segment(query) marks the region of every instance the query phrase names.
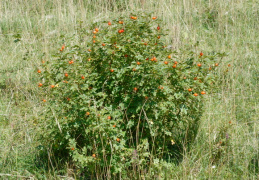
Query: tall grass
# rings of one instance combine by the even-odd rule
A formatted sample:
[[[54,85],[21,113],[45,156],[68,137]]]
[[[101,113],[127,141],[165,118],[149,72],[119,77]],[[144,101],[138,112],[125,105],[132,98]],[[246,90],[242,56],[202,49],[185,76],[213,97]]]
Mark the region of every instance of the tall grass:
[[[220,0],[216,1],[206,0],[162,0],[158,1],[152,0],[129,1],[121,0],[62,0],[1,0],[0,5],[0,136],[0,177],[13,179],[27,177],[51,179],[63,178],[60,175],[73,177],[69,163],[61,169],[53,169],[56,163],[40,157],[40,142],[35,139],[38,132],[36,123],[41,107],[37,94],[37,81],[35,72],[44,51],[47,58],[61,46],[63,35],[67,36],[77,33],[79,21],[83,21],[85,25],[97,21],[139,10],[150,12],[162,19],[170,30],[169,35],[166,40],[174,48],[179,48],[199,41],[199,49],[205,52],[215,50],[229,53],[227,58],[231,65],[227,73],[221,80],[221,91],[216,94],[207,95],[205,111],[197,137],[190,152],[183,152],[183,159],[181,163],[172,167],[167,172],[167,179],[259,179],[258,173],[259,157],[259,146],[258,99],[259,95],[258,90],[258,31],[259,15],[258,11],[259,3],[255,0]]]

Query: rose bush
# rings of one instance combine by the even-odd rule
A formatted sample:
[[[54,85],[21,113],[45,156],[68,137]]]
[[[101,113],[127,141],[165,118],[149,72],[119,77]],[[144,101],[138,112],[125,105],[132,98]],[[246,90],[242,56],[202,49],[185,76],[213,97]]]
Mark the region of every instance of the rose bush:
[[[92,24],[89,28],[80,28],[79,43],[74,39],[66,42],[50,60],[45,60],[37,70],[39,75],[39,88],[42,89],[45,109],[39,124],[42,129],[43,142],[64,157],[69,154],[76,165],[85,171],[99,177],[110,177],[117,174],[127,176],[127,170],[136,170],[143,171],[159,160],[168,161],[180,155],[179,149],[185,144],[189,144],[195,137],[198,127],[198,123],[203,111],[203,98],[214,89],[214,82],[217,77],[214,73],[224,54],[193,51],[189,49],[173,50],[166,47],[165,41],[167,37],[166,31],[162,25],[162,21],[150,15],[140,14]]]

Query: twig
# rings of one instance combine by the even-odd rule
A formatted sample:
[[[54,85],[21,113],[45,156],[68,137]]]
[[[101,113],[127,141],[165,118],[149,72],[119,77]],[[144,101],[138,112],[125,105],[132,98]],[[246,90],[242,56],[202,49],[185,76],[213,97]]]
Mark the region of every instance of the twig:
[[[57,118],[56,117],[54,112],[52,108],[51,109],[51,110],[53,114],[53,116],[54,116],[59,129],[62,134],[62,131],[59,123]]]

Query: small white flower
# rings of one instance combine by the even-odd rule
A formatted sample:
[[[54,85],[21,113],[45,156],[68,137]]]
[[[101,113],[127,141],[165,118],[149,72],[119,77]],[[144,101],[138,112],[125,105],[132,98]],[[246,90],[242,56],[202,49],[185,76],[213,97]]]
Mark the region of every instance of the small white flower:
[[[215,166],[214,164],[212,167],[213,169],[217,167]]]

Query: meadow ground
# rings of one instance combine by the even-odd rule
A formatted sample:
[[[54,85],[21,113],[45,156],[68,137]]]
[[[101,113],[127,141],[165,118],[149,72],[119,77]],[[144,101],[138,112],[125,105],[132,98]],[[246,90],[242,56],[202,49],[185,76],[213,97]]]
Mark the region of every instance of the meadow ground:
[[[172,44],[173,48],[179,48],[186,44],[193,44],[199,40],[199,48],[203,51],[216,51],[225,52],[229,55],[225,59],[231,64],[227,76],[223,76],[222,83],[218,93],[208,95],[206,99],[205,112],[202,118],[199,132],[190,152],[184,154],[182,162],[174,167],[170,172],[172,179],[258,179],[259,150],[258,94],[258,52],[259,46],[258,41],[259,3],[255,0],[220,0],[216,1],[206,0],[142,0],[138,1],[132,0],[94,0],[90,1],[76,0],[25,0],[1,0],[0,5],[0,133],[0,178],[7,179],[12,179],[29,177],[51,179],[61,178],[60,173],[65,178],[69,176],[73,177],[67,168],[57,170],[47,169],[39,162],[37,146],[41,143],[36,140],[37,126],[34,122],[41,110],[41,104],[37,94],[37,78],[35,74],[36,68],[39,64],[43,51],[48,56],[59,48],[62,41],[62,35],[69,36],[77,32],[78,22],[82,20],[86,25],[94,21],[107,20],[120,14],[125,14],[139,10],[153,13],[165,22],[166,28],[170,29],[168,38],[166,40],[168,44]],[[219,145],[220,141],[226,145]]]

